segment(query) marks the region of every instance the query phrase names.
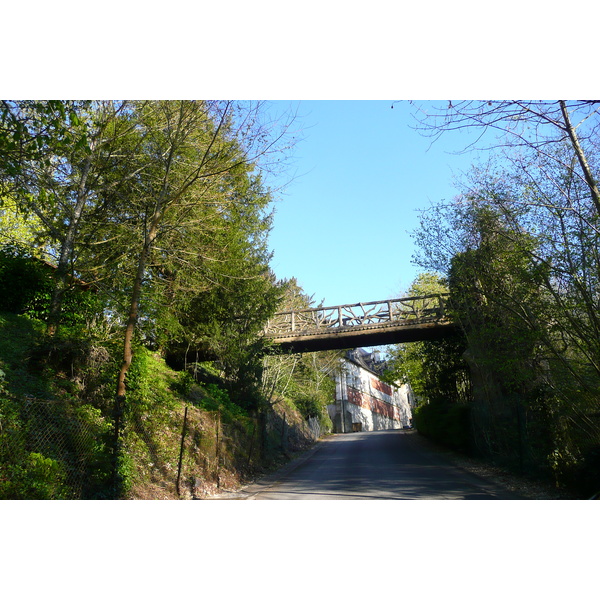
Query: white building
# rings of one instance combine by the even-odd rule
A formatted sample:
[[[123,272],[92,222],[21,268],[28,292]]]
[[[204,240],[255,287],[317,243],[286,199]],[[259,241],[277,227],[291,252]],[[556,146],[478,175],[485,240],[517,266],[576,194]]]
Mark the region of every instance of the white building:
[[[408,384],[394,386],[381,381],[379,377],[385,365],[379,358],[378,352],[369,353],[363,349],[350,350],[342,360],[342,368],[336,378],[336,394],[335,403],[328,406],[329,415],[333,423],[334,432],[341,433],[356,431],[371,431],[387,429],[399,429],[410,426],[412,421],[412,409],[414,405],[414,395]]]

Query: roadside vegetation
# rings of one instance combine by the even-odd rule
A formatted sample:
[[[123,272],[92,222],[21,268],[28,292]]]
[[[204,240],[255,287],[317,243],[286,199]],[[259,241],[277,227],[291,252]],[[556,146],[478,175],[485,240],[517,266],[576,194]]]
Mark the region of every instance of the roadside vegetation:
[[[586,498],[600,493],[600,234],[600,206],[598,184],[600,105],[596,102],[490,102],[453,102],[421,120],[424,132],[435,136],[455,128],[473,128],[488,148],[488,162],[476,165],[463,179],[459,195],[451,202],[440,202],[422,213],[420,228],[413,232],[419,251],[414,261],[425,271],[414,283],[413,292],[435,284],[450,292],[450,315],[460,327],[460,334],[450,339],[398,347],[394,353],[394,373],[410,381],[421,401],[415,416],[416,428],[432,438],[523,473],[545,478]],[[490,138],[490,131],[498,132],[499,138]]]
[[[261,104],[187,101],[117,102],[2,102],[0,109],[0,498],[155,498],[202,497],[228,485],[235,485],[275,466],[309,445],[330,426],[325,408],[329,391],[318,363],[293,358],[283,377],[273,376],[273,365],[286,357],[269,357],[260,331],[286,297],[307,299],[294,281],[277,281],[270,269],[266,242],[271,222],[273,193],[264,182],[265,176],[284,163],[294,141],[289,122],[266,122]]]

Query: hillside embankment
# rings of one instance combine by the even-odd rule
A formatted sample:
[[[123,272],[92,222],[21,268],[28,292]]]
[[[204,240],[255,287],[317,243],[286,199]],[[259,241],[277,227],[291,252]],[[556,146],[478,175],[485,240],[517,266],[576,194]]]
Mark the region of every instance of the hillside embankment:
[[[305,420],[289,402],[282,401],[261,407],[260,411],[250,412],[233,403],[215,373],[205,381],[171,369],[159,354],[139,347],[130,375],[127,403],[120,418],[121,429],[119,437],[115,438],[114,386],[118,352],[112,340],[94,340],[62,335],[48,340],[42,321],[7,313],[0,313],[0,498],[9,499],[198,499],[236,488],[277,468],[312,445],[321,432],[318,420]],[[206,364],[203,373],[211,369]]]

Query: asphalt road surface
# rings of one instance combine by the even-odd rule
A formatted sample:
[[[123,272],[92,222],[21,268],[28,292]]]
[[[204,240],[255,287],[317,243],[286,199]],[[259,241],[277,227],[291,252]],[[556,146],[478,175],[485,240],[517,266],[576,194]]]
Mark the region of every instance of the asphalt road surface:
[[[320,500],[449,499],[453,500],[464,499],[519,499],[519,497],[495,483],[469,473],[451,464],[425,444],[417,432],[410,430],[387,430],[374,432],[362,432],[334,435],[319,443],[313,453],[270,477],[246,488],[239,498],[251,500]]]

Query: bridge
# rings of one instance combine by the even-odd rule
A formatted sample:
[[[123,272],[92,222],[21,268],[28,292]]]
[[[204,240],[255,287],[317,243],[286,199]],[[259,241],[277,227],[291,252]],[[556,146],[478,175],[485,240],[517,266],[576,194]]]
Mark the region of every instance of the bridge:
[[[280,348],[294,352],[309,352],[323,350],[340,349],[416,341],[438,339],[456,331],[455,325],[446,315],[446,305],[448,294],[434,294],[421,296],[328,307],[321,307],[276,313],[266,326],[264,337]]]

